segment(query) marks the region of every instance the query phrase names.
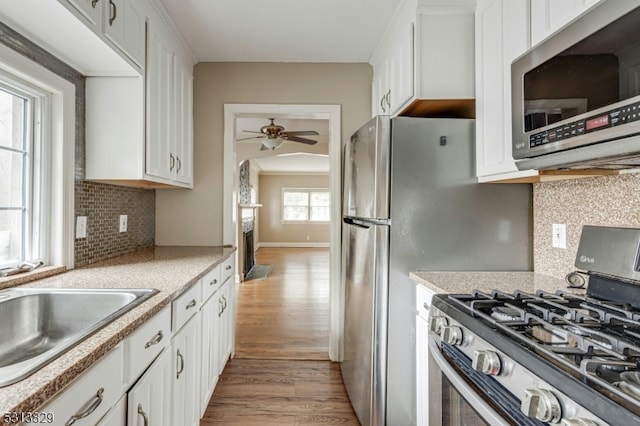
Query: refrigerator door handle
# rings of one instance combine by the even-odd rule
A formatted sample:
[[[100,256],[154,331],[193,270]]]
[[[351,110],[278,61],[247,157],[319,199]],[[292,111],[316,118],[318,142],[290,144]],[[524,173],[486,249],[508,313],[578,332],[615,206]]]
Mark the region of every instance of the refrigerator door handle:
[[[346,217],[344,217],[343,220],[344,223],[350,225],[366,229],[370,229],[370,225],[365,223],[366,222],[359,221],[352,218]]]

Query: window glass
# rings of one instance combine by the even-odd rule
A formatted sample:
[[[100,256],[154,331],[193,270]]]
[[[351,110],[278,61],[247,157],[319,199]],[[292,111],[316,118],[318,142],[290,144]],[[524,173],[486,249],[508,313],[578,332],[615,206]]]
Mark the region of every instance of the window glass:
[[[25,258],[25,243],[27,219],[27,201],[30,194],[27,186],[29,182],[28,176],[29,170],[28,163],[30,144],[27,138],[28,133],[26,127],[28,120],[29,106],[29,100],[15,94],[0,86],[0,266],[18,263]]]
[[[326,190],[304,189],[285,189],[283,192],[283,221],[302,222],[328,222],[330,218],[330,192]]]

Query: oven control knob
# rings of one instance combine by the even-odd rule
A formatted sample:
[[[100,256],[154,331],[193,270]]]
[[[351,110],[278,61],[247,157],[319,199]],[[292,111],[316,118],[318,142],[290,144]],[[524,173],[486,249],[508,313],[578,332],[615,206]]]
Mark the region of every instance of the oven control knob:
[[[448,325],[448,321],[446,317],[436,316],[430,318],[430,331],[438,335],[442,334],[441,333],[442,329]]]
[[[568,419],[563,419],[561,423],[562,426],[598,426],[600,425],[596,422],[590,419],[578,418],[570,418]]]
[[[478,350],[474,352],[472,364],[473,369],[487,375],[493,375],[491,376],[499,375],[502,367],[501,362],[500,356],[494,351],[488,350]]]
[[[558,423],[561,418],[561,405],[557,398],[551,391],[542,389],[526,389],[524,398],[521,403],[521,411],[529,417],[545,422]]]
[[[454,346],[458,346],[462,344],[463,340],[463,333],[461,328],[457,326],[446,326],[442,328],[442,339],[447,343]]]

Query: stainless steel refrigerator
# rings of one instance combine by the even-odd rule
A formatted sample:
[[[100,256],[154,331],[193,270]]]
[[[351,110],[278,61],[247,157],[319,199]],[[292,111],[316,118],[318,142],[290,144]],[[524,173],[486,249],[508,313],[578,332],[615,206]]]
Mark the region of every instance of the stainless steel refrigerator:
[[[363,425],[411,426],[416,423],[415,284],[408,276],[412,270],[458,271],[531,270],[531,210],[532,198],[530,185],[477,184],[475,178],[474,121],[465,119],[438,119],[377,116],[359,129],[345,146],[344,162],[343,237],[342,245],[343,279],[346,294],[343,362],[341,368],[346,389],[357,416]]]

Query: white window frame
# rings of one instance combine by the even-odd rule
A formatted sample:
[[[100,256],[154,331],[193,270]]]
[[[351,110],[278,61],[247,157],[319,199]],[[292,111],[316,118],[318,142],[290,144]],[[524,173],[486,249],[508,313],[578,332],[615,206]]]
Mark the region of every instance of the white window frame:
[[[331,222],[329,220],[325,221],[313,220],[310,219],[310,215],[311,207],[310,202],[311,198],[309,195],[307,206],[308,216],[307,214],[308,220],[295,220],[285,219],[284,216],[285,207],[284,200],[286,192],[305,192],[309,193],[316,192],[323,192],[330,193],[330,190],[327,188],[300,188],[283,187],[281,190],[281,224],[320,224],[325,225]]]
[[[46,265],[64,266],[70,269],[74,267],[74,178],[75,156],[75,85],[4,45],[0,45],[0,72],[24,83],[25,88],[32,87],[34,99],[41,104],[42,117],[36,117],[42,130],[43,137],[48,140],[39,141],[42,150],[35,149],[34,155],[43,156],[37,159],[42,165],[39,169],[43,176],[33,176],[34,189],[41,193],[41,221],[38,226],[30,226],[35,231],[42,230],[39,235],[34,235],[29,240],[39,245],[38,254]]]

